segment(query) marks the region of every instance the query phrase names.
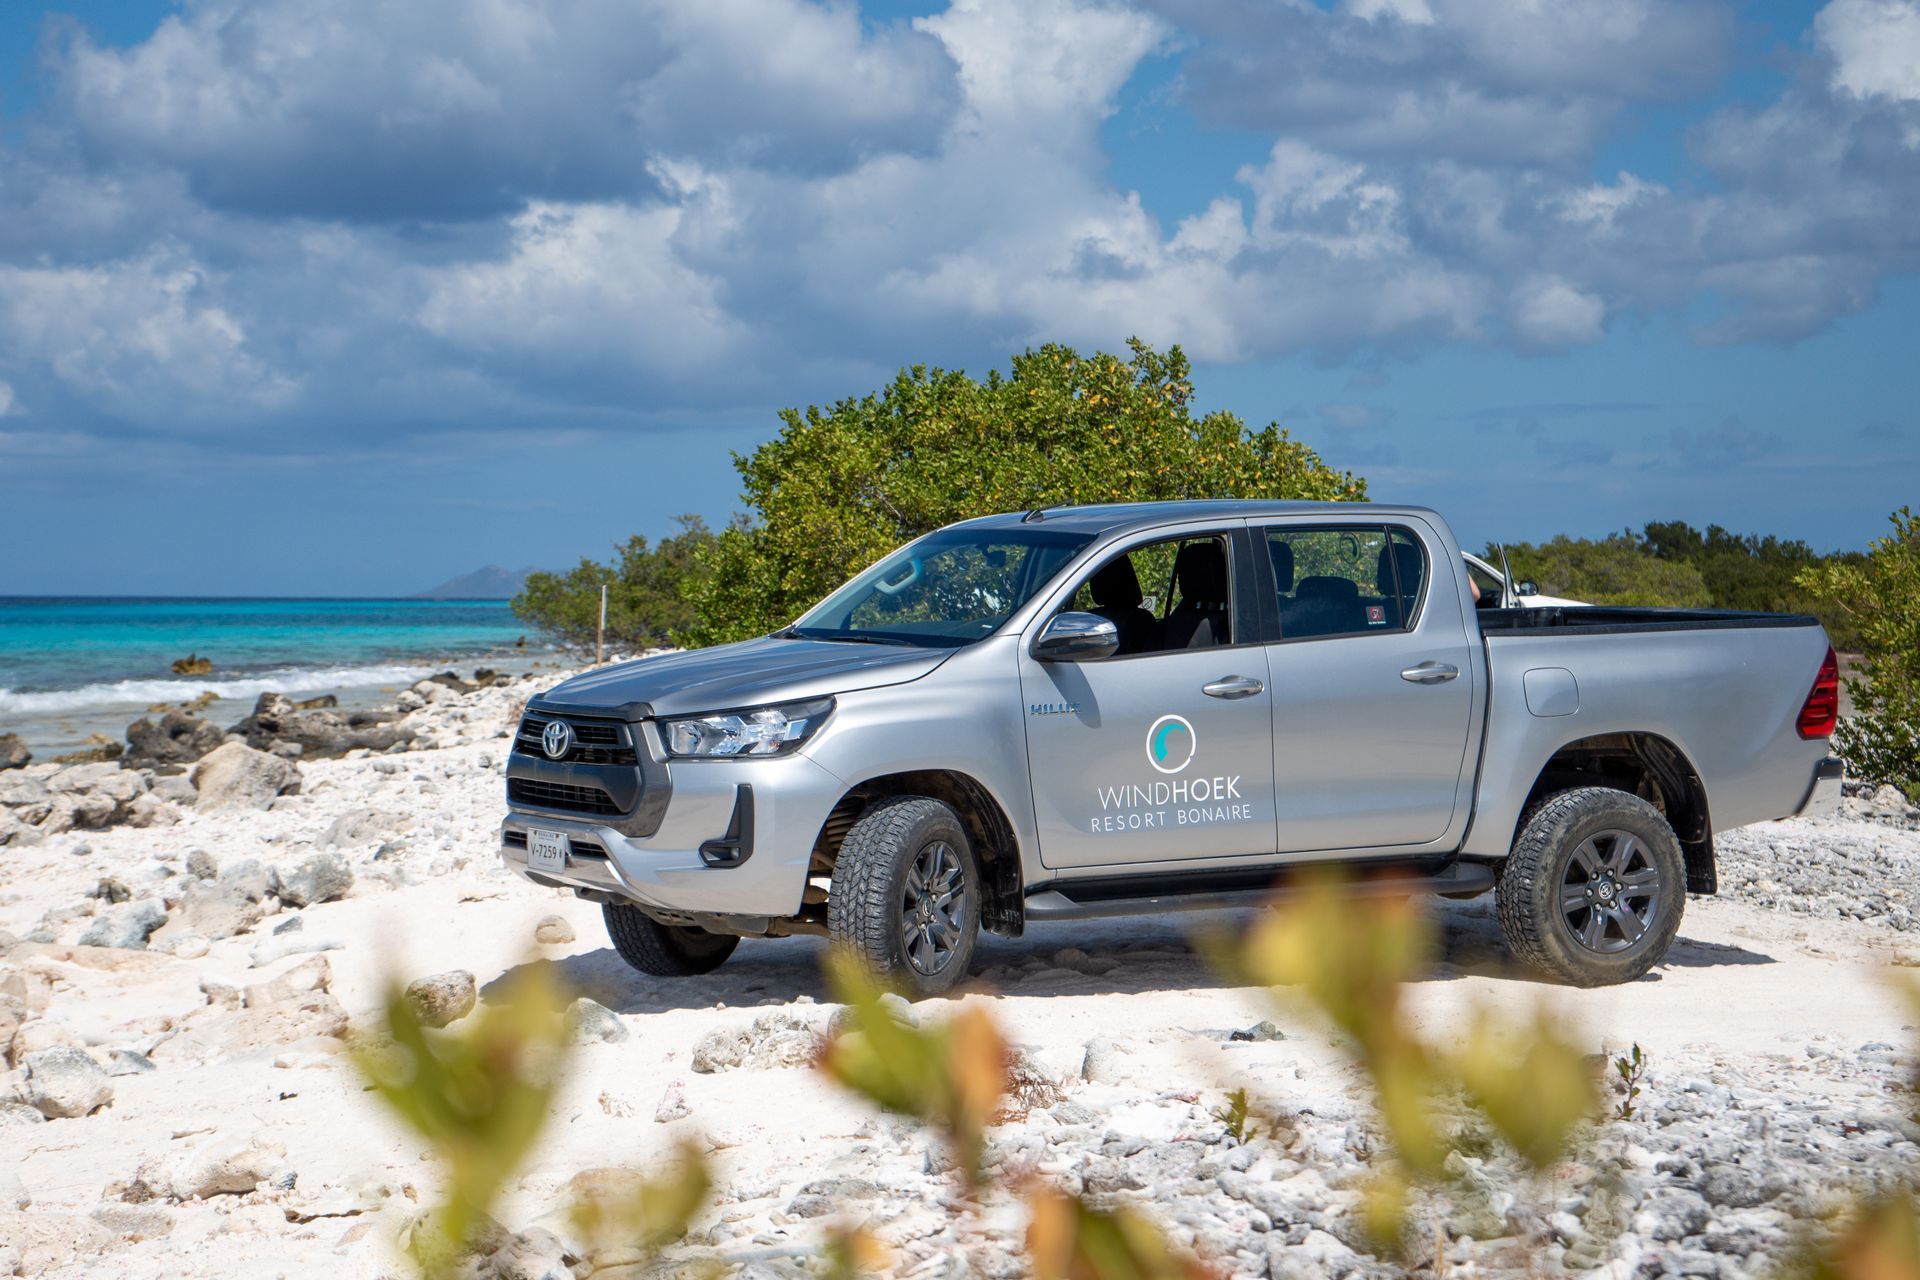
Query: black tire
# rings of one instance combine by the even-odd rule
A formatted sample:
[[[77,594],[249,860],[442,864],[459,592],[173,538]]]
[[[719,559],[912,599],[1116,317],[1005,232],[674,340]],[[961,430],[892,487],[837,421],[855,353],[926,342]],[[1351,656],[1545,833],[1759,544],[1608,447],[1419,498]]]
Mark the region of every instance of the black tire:
[[[619,956],[634,969],[650,975],[665,977],[695,976],[711,972],[726,961],[738,945],[738,936],[712,933],[699,928],[667,925],[657,922],[635,905],[604,903],[603,915],[610,938]]]
[[[1549,976],[1581,988],[1635,981],[1664,958],[1682,921],[1687,885],[1683,855],[1670,825],[1653,805],[1630,793],[1608,788],[1581,788],[1555,794],[1529,813],[1514,848],[1501,867],[1497,893],[1498,916],[1509,947],[1518,959]]]
[[[903,796],[881,799],[865,811],[852,826],[840,847],[831,882],[828,903],[829,933],[835,944],[848,947],[912,999],[936,995],[950,990],[967,976],[977,941],[980,910],[980,877],[963,825],[948,804],[927,797]],[[931,862],[943,871],[931,892],[922,892],[915,877]],[[948,878],[942,848],[950,853],[957,876]],[[910,938],[909,923],[914,920],[926,920]]]

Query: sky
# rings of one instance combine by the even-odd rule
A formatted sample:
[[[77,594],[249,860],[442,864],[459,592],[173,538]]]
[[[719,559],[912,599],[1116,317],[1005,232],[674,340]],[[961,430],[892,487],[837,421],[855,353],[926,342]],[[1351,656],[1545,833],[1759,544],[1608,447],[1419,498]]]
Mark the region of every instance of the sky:
[[[732,457],[775,434],[778,410],[866,393],[910,363],[985,371],[1042,342],[1119,351],[1131,335],[1189,352],[1200,406],[1284,426],[1384,499],[1436,506],[1469,544],[1603,533],[1661,518],[1804,538],[1822,550],[1866,545],[1920,484],[1920,0],[1734,4],[1681,0],[969,0],[930,4],[731,0],[80,0],[46,7],[14,0],[0,19],[0,594],[381,594],[414,592],[487,563],[561,567],[693,511],[718,524],[740,507]]]

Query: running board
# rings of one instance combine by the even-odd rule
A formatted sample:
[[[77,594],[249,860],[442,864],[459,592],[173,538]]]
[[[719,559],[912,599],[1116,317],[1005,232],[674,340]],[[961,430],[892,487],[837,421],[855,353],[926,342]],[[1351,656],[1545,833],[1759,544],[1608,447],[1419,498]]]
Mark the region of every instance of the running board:
[[[1039,889],[1024,899],[1024,915],[1027,922],[1089,919],[1164,912],[1257,907],[1301,891],[1301,882],[1284,879],[1254,888],[1215,889],[1201,886],[1190,890],[1169,889],[1158,893],[1121,896],[1117,892],[1126,881],[1054,882],[1054,886]],[[1492,865],[1456,861],[1432,873],[1398,873],[1357,878],[1342,885],[1343,892],[1359,896],[1405,896],[1420,895],[1473,896],[1493,889],[1496,879]],[[1158,881],[1153,877],[1140,877],[1143,882]],[[1070,896],[1078,888],[1082,897]]]

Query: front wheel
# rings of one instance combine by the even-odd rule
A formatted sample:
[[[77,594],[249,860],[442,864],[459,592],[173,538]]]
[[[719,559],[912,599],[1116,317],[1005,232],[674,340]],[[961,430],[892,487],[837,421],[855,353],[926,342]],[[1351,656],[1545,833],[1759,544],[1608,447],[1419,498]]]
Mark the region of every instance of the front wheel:
[[[603,904],[603,917],[617,953],[634,969],[653,976],[672,977],[696,976],[713,971],[728,959],[739,943],[738,936],[711,933],[699,928],[661,924],[630,904]]]
[[[902,796],[878,801],[858,818],[842,842],[832,876],[828,905],[829,932],[834,942],[850,948],[914,998],[937,995],[951,989],[967,976],[977,939],[980,908],[979,874],[966,833],[956,813],[946,803],[926,797]]]
[[[1684,860],[1676,837],[1662,814],[1643,798],[1610,788],[1583,788],[1555,794],[1531,814],[1500,873],[1497,904],[1502,930],[1515,956],[1548,975],[1582,988],[1625,983],[1641,977],[1664,957],[1682,921],[1686,888]]]

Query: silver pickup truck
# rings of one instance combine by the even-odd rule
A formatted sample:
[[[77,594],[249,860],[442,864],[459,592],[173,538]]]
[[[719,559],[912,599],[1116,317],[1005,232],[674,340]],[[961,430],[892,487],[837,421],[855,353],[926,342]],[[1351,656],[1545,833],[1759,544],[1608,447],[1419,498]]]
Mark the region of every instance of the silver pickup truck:
[[[1454,535],[1433,511],[1405,506],[1201,501],[1045,509],[962,522],[922,537],[871,566],[785,630],[748,642],[615,664],[568,680],[528,704],[508,761],[503,858],[533,881],[601,902],[613,945],[632,966],[653,975],[698,975],[724,962],[742,937],[825,936],[854,947],[913,994],[939,993],[966,977],[980,929],[1016,937],[1031,923],[1261,902],[1306,868],[1334,864],[1366,891],[1470,897],[1493,889],[1510,948],[1527,963],[1575,985],[1628,982],[1659,962],[1676,933],[1687,894],[1715,892],[1715,831],[1834,806],[1842,768],[1827,750],[1838,707],[1837,666],[1823,630],[1812,617],[1655,609],[1477,607]]]

